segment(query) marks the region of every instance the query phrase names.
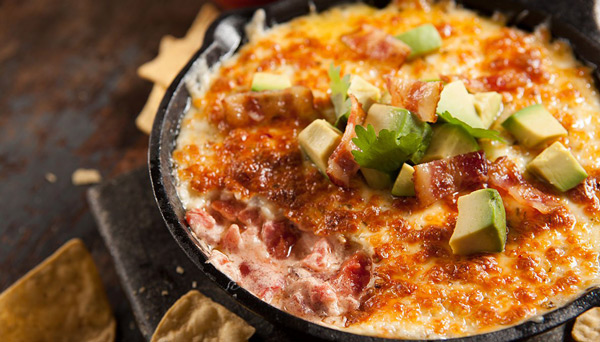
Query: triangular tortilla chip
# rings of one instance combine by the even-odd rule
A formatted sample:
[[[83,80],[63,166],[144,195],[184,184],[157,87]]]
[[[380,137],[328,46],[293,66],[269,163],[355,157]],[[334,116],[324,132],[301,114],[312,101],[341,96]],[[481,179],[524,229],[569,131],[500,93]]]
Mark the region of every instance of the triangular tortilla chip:
[[[144,107],[141,112],[136,119],[136,125],[139,129],[147,134],[151,132],[155,116],[167,89],[161,86],[162,85],[155,84],[152,90]]]
[[[161,320],[150,342],[217,342],[221,341],[236,342],[247,341],[254,333],[256,330],[242,319],[219,304],[206,297],[196,290],[192,290],[175,302],[171,308],[167,311]]]
[[[115,321],[94,262],[81,240],[72,239],[53,254],[25,275],[0,295],[0,334],[2,342],[57,342],[110,342],[115,340]]]
[[[167,88],[179,72],[202,45],[204,33],[208,27],[219,13],[213,5],[205,4],[202,8],[184,38],[178,39],[168,35],[162,38],[159,47],[159,55],[154,59],[144,64],[138,68],[138,75],[142,78],[146,79]]]
[[[574,324],[572,332],[572,336],[575,341],[582,342],[591,342],[600,341],[600,307],[596,307],[589,310],[584,313],[577,318]]]

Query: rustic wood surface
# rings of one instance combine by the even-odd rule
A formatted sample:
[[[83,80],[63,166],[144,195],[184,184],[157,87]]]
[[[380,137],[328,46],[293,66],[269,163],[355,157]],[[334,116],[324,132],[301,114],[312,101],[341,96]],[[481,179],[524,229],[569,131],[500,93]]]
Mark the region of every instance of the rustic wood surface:
[[[71,182],[71,173],[79,167],[99,169],[105,179],[145,165],[147,153],[147,137],[135,128],[134,119],[141,109],[152,85],[138,78],[135,69],[156,55],[160,38],[166,34],[183,36],[204,1],[190,0],[157,1],[143,0],[110,0],[98,1],[2,0],[0,4],[0,192],[0,292],[71,238],[80,236],[91,251],[101,274],[118,322],[118,341],[141,340],[109,255],[97,230],[86,201],[86,186],[74,186]],[[51,184],[44,177],[50,172],[56,175],[57,181]]]

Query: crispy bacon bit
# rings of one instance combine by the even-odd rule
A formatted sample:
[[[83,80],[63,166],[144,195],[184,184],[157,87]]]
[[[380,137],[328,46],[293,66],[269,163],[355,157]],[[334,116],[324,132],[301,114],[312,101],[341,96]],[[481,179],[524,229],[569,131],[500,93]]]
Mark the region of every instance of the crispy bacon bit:
[[[214,218],[205,211],[201,209],[190,209],[186,214],[186,219],[189,224],[194,231],[197,229],[211,229],[215,226],[216,222]]]
[[[479,186],[487,180],[488,167],[488,163],[483,152],[479,151],[465,154],[421,164],[415,166],[414,180],[416,196],[422,206],[427,206],[448,195],[466,189]]]
[[[286,290],[286,297],[288,298],[285,308],[290,311],[302,314],[315,314],[319,316],[336,316],[342,313],[338,305],[338,299],[336,293],[329,283],[323,281],[309,275],[308,277],[292,283]]]
[[[256,226],[261,227],[265,221],[259,208],[246,208],[238,213],[237,217],[240,222],[247,226]]]
[[[221,245],[226,249],[230,251],[234,252],[238,250],[242,242],[239,225],[233,223],[225,232],[221,240]]]
[[[262,226],[262,230],[260,234],[261,239],[263,240],[270,254],[276,258],[281,259],[287,258],[290,254],[293,247],[297,240],[296,228],[294,226],[292,222],[286,219],[275,221],[268,221]]]
[[[308,88],[303,86],[294,86],[286,89],[269,91],[238,93],[227,96],[224,100],[224,106],[225,118],[228,124],[233,127],[243,127],[256,125],[258,123],[264,123],[276,117],[295,117],[311,121],[319,117],[318,113],[314,107],[312,91]]]
[[[365,288],[369,284],[371,277],[371,269],[372,261],[364,252],[360,251],[354,254],[341,265],[338,275],[333,279],[332,283],[338,290],[340,294],[359,297]]]
[[[224,218],[230,221],[235,222],[237,218],[238,214],[245,206],[244,204],[235,200],[215,200],[210,205],[211,209],[217,212]]]
[[[600,212],[600,199],[598,196],[600,189],[600,184],[596,177],[588,177],[586,180],[573,189],[567,193],[570,199],[577,203],[584,205],[586,210],[591,213],[596,213]]]
[[[355,128],[356,125],[362,125],[365,119],[366,115],[361,105],[353,95],[350,95],[351,103],[351,110],[345,130],[340,143],[329,158],[328,162],[327,175],[333,183],[339,186],[348,187],[350,182],[351,177],[357,173],[360,167],[355,160],[351,151],[357,148],[351,140],[356,137]]]
[[[489,183],[492,187],[502,191],[509,195],[519,203],[526,206],[531,207],[543,214],[548,214],[562,207],[558,198],[543,192],[539,190],[525,180],[513,162],[504,157],[500,157],[491,165]]]
[[[439,101],[443,85],[441,81],[431,82],[427,82],[408,80],[390,76],[386,76],[386,83],[392,99],[392,105],[404,108],[417,115],[422,121],[429,122],[437,122],[436,106]]]
[[[270,262],[255,262],[248,260],[240,263],[239,266],[240,281],[241,285],[257,295],[261,299],[269,303],[273,298],[275,294],[281,291],[285,284],[285,280],[280,268],[276,265]]]
[[[223,230],[223,226],[219,225],[213,216],[202,209],[191,209],[186,214],[186,219],[191,229],[198,238],[205,241],[210,244],[216,244],[220,241]]]
[[[341,37],[342,42],[355,52],[367,58],[380,61],[388,61],[397,63],[399,68],[402,65],[411,53],[411,48],[400,40],[385,32],[377,28],[370,25],[363,24],[359,30]]]
[[[310,254],[307,255],[302,261],[302,265],[305,267],[318,272],[326,272],[330,270],[337,262],[335,255],[333,255],[332,248],[330,244],[326,238],[320,238],[315,244]]]

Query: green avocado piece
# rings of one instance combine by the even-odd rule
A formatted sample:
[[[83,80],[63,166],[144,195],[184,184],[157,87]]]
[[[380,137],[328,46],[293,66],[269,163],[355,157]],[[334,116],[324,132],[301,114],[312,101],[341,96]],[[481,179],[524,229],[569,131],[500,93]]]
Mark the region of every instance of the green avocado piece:
[[[376,87],[359,76],[352,76],[350,86],[347,93],[355,96],[357,100],[361,103],[363,110],[367,111],[373,103],[378,102],[381,98],[381,93],[380,89]]]
[[[408,158],[411,162],[416,163],[420,162],[431,141],[433,133],[430,125],[421,121],[414,115],[407,110],[397,107],[375,103],[371,106],[369,110],[363,126],[367,127],[370,123],[378,134],[383,129],[393,130],[407,134],[410,133],[415,133],[422,137],[421,143],[416,151]]]
[[[327,168],[329,156],[333,153],[334,149],[339,145],[342,134],[325,120],[321,119],[315,120],[299,133],[298,138],[299,145],[306,154],[315,164],[321,173],[325,175]]]
[[[504,251],[506,239],[506,216],[502,198],[496,189],[481,189],[464,196],[459,197],[458,202],[458,215],[455,228],[449,242],[454,254],[461,255],[467,255],[476,253],[489,252],[491,253]]]
[[[565,146],[559,142],[555,142],[543,151],[527,165],[527,170],[553,186],[558,190],[562,192],[572,189],[589,176],[585,170]]]
[[[501,124],[507,130],[524,146],[530,148],[568,134],[567,130],[548,112],[542,104],[537,104],[522,109],[513,114]]]
[[[442,113],[446,111],[452,115],[455,118],[465,123],[474,128],[485,128],[483,123],[476,111],[474,104],[473,96],[469,94],[463,82],[459,80],[445,85],[441,93],[439,101],[436,109],[437,113]]]
[[[279,90],[291,87],[292,85],[290,79],[285,75],[276,74],[263,72],[256,72],[253,76],[251,90],[254,91],[275,90]]]
[[[479,151],[479,146],[477,142],[465,129],[460,126],[446,123],[433,127],[433,136],[430,145],[422,159],[422,163],[454,156],[471,152]]]
[[[375,169],[365,168],[360,169],[367,183],[371,188],[380,190],[390,188],[392,184],[392,177],[388,174]]]
[[[432,52],[440,48],[442,44],[442,40],[435,26],[431,24],[424,24],[401,34],[396,37],[412,48],[409,58],[413,58],[425,54]]]
[[[395,196],[415,196],[415,190],[413,180],[412,180],[414,172],[414,168],[410,165],[405,163],[402,167],[400,172],[397,177],[394,183],[391,193]]]
[[[476,110],[482,121],[484,128],[488,129],[493,123],[500,114],[502,110],[502,95],[497,92],[483,92],[479,93],[474,93],[474,105]]]

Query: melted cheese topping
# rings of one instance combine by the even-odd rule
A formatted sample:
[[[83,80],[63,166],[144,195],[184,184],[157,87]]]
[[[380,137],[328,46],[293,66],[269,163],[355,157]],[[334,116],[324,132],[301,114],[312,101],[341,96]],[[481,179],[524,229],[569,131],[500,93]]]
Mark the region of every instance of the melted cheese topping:
[[[231,130],[219,116],[219,104],[226,95],[249,90],[254,71],[268,71],[287,74],[295,85],[307,86],[313,91],[316,106],[329,118],[333,115],[329,97],[328,67],[332,62],[341,67],[344,74],[359,75],[381,89],[385,89],[383,76],[389,74],[408,79],[436,79],[443,76],[485,80],[504,96],[504,112],[493,126],[510,142],[512,137],[499,124],[518,109],[541,102],[570,133],[561,140],[593,178],[600,166],[598,135],[600,131],[600,102],[588,68],[576,61],[568,44],[562,41],[551,41],[544,27],[531,34],[504,26],[501,21],[485,18],[449,3],[420,6],[411,4],[391,5],[380,10],[361,5],[338,7],[323,13],[305,16],[275,27],[258,36],[215,70],[206,92],[193,99],[195,109],[186,113],[173,157],[180,197],[187,209],[204,207],[213,192],[227,190],[243,201],[257,196],[264,200],[263,210],[284,215],[305,230],[323,236],[339,234],[358,243],[373,256],[373,281],[359,309],[330,324],[359,333],[388,337],[417,338],[454,337],[491,331],[529,319],[565,304],[599,282],[600,229],[595,185],[588,184],[561,196],[568,213],[540,215],[506,198],[508,234],[505,252],[465,257],[452,255],[448,244],[456,219],[456,194],[423,210],[411,199],[393,198],[389,193],[369,190],[360,179],[354,180],[350,189],[337,188],[326,181],[299,152],[296,136],[305,124],[297,121],[282,121],[267,127]],[[367,23],[395,35],[425,23],[434,23],[444,42],[439,52],[410,61],[398,69],[394,64],[365,60],[340,42],[340,37]],[[488,157],[507,156],[523,171],[527,162],[537,155],[542,149],[528,150],[516,144],[483,143]],[[257,150],[267,151],[257,159]]]

